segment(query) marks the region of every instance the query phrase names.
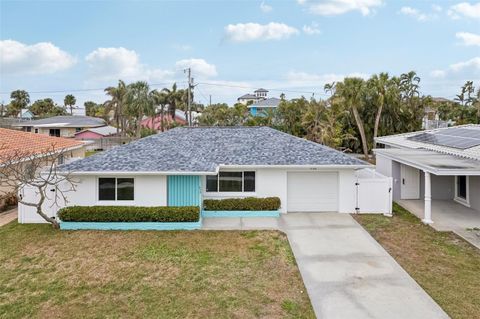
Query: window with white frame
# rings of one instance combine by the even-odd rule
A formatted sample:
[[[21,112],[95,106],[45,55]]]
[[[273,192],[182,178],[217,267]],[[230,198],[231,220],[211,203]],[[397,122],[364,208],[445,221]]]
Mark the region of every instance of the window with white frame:
[[[130,200],[134,200],[134,178],[98,178],[98,197],[99,201],[112,201],[119,200],[117,201]]]
[[[213,176],[209,174],[206,178],[206,192],[255,192],[255,171],[225,171]]]

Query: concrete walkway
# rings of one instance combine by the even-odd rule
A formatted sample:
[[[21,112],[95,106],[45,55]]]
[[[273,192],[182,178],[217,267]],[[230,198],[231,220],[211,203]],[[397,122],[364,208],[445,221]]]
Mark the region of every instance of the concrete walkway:
[[[392,318],[449,318],[433,300],[360,225],[349,214],[325,213],[310,214],[290,213],[282,216],[278,219],[272,218],[208,218],[203,220],[204,229],[230,230],[235,229],[249,230],[254,229],[279,229],[286,233],[293,251],[317,318],[379,318],[383,319]]]
[[[17,219],[17,208],[13,208],[15,209],[9,210],[10,211],[0,213],[0,227],[7,224],[16,219]]]
[[[452,200],[432,200],[432,219],[434,223],[430,225],[436,230],[441,231],[452,231],[480,249],[480,212],[477,211],[455,202]],[[398,200],[397,202],[403,207],[418,217],[422,219],[424,212],[424,200]]]

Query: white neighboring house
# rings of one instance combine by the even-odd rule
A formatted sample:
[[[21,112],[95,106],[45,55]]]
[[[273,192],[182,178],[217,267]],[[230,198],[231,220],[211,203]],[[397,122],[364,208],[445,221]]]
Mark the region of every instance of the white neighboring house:
[[[162,206],[200,206],[203,199],[214,198],[266,197],[275,196],[281,199],[281,212],[336,212],[345,213],[366,212],[391,214],[391,179],[374,172],[370,164],[325,146],[266,127],[180,127],[144,138],[63,166],[63,170],[70,173],[78,182],[77,191],[68,195],[68,205],[92,206],[97,205]],[[49,207],[47,202],[46,208],[51,216],[55,216],[60,207]]]
[[[432,200],[441,213],[445,221],[446,219],[444,210],[450,210],[451,218],[455,219],[455,213],[460,219],[460,209],[456,211],[450,203],[454,202],[469,208],[467,214],[472,221],[476,220],[475,225],[480,227],[480,125],[466,125],[381,137],[377,138],[376,142],[385,148],[375,149],[377,171],[382,174],[393,178],[393,200],[409,204],[423,199],[423,221],[428,224],[433,223],[435,216],[432,217]]]

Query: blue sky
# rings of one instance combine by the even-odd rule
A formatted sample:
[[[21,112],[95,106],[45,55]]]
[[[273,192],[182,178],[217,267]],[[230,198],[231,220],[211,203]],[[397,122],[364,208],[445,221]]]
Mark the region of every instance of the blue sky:
[[[421,88],[424,94],[453,98],[465,80],[475,80],[480,87],[480,2],[444,1],[341,0],[293,1],[0,1],[0,101],[9,102],[9,92],[15,89],[24,89],[30,92],[32,100],[51,96],[60,104],[67,93],[75,94],[80,105],[86,100],[102,102],[106,99],[101,88],[115,84],[120,77],[127,81],[148,80],[153,88],[169,86],[176,81],[181,88],[185,86],[184,68],[191,66],[196,84],[196,101],[207,103],[210,94],[213,102],[234,102],[238,96],[260,87],[270,88],[272,97],[285,91],[288,99],[302,95],[324,97],[323,85],[350,75],[365,77],[383,71],[395,75],[414,70],[422,77]]]

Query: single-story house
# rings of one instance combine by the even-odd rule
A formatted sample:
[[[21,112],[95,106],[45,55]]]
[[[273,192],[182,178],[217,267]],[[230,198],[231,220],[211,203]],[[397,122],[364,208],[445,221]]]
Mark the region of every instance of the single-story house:
[[[281,100],[282,99],[271,97],[273,98],[269,98],[255,102],[252,104],[248,106],[250,112],[253,116],[257,116],[257,115],[261,116],[265,110],[270,109],[275,109],[280,104]]]
[[[422,218],[425,223],[431,223],[435,220],[435,216],[432,217],[432,202],[441,214],[449,214],[459,220],[461,212],[469,215],[469,219],[475,216],[479,227],[480,223],[480,125],[465,125],[380,137],[375,141],[381,148],[375,149],[377,171],[382,174],[393,178],[393,199],[413,208],[415,204],[421,204]]]
[[[75,133],[75,139],[86,140],[94,140],[116,135],[117,133],[117,128],[116,128],[112,126],[100,126],[102,127],[98,127],[88,128],[83,130]]]
[[[45,153],[54,152],[63,153],[59,160],[61,164],[75,158],[81,158],[85,157],[85,150],[83,142],[70,139],[53,137],[15,130],[0,128],[0,174],[2,171],[2,163],[5,168],[5,163],[18,162],[18,165],[28,165],[28,160],[32,155],[41,156]],[[7,178],[9,177],[0,175],[0,197],[13,190],[11,186],[5,181],[2,184],[2,178]]]
[[[359,192],[359,179],[371,182],[376,178],[381,182],[386,180],[375,173],[357,173],[373,168],[370,164],[331,148],[266,127],[178,127],[171,130],[144,138],[116,148],[61,166],[62,171],[67,172],[79,182],[75,192],[68,194],[68,205],[90,206],[96,205],[167,206],[200,206],[203,199],[239,198],[246,197],[279,197],[281,201],[280,212],[329,212],[352,213],[369,210],[372,204],[380,203],[385,209],[372,208],[375,212],[388,213],[391,183],[380,190],[370,183]],[[56,212],[54,208],[50,213],[52,217]]]
[[[90,128],[105,126],[106,124],[104,120],[99,118],[93,117],[73,115],[74,116],[57,116],[15,124],[14,127],[22,128],[23,131],[58,137],[74,137],[76,133],[84,130]]]

